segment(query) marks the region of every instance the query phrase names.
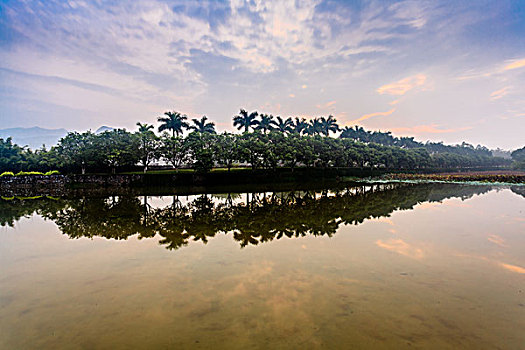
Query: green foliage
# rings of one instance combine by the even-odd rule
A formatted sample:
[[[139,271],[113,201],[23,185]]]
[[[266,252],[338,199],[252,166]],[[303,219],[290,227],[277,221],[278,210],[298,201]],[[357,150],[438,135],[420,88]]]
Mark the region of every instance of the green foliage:
[[[0,171],[18,171],[26,167],[27,163],[27,158],[25,150],[21,147],[13,143],[11,138],[4,139],[0,138]]]
[[[169,111],[164,113],[165,117],[158,117],[158,121],[162,123],[159,127],[159,132],[166,130],[170,130],[173,137],[183,133],[184,129],[188,128],[190,126],[184,121],[187,120],[187,116],[175,111],[170,113]]]
[[[210,171],[213,167],[217,152],[215,151],[216,139],[216,135],[208,133],[192,132],[187,138],[188,149],[191,155],[191,159],[193,160],[192,168],[201,173],[205,173]]]
[[[160,139],[156,136],[152,130],[154,126],[145,124],[137,123],[139,127],[139,131],[133,135],[134,139],[134,144],[136,144],[136,154],[138,158],[139,162],[144,168],[144,172],[146,172],[150,163],[160,157]]]
[[[513,160],[513,168],[520,170],[525,170],[525,147],[516,150],[511,153],[511,156]]]
[[[16,174],[15,175],[15,176],[19,176],[34,175],[44,175],[44,173],[35,171],[27,171],[29,172],[23,171],[21,171]]]
[[[334,116],[314,118],[310,120],[275,117],[242,109],[233,119],[234,126],[245,132],[236,135],[228,133],[216,134],[214,125],[205,115],[200,119],[193,119],[191,128],[186,121],[188,117],[178,112],[166,112],[164,117],[159,117],[159,131],[166,131],[159,137],[155,134],[153,125],[137,123],[138,131],[131,133],[122,128],[95,134],[90,131],[82,133],[70,132],[49,150],[44,147],[35,151],[13,144],[10,138],[0,140],[0,171],[49,171],[57,169],[64,173],[104,172],[129,171],[138,165],[146,172],[151,164],[158,160],[168,163],[177,169],[189,166],[197,172],[206,173],[216,166],[223,166],[230,170],[236,163],[243,163],[253,169],[275,169],[279,167],[351,167],[401,169],[487,167],[510,165],[510,161],[493,156],[486,147],[466,144],[451,146],[440,143],[419,143],[412,138],[392,136],[390,132],[367,131],[360,127],[340,129]],[[525,168],[525,147],[512,153],[515,167],[519,169]],[[338,138],[329,137],[332,132],[342,131]],[[193,130],[187,137],[181,136],[186,129]]]
[[[60,172],[57,170],[51,170],[53,171],[49,171],[44,174],[44,175],[48,176],[53,175],[60,175]]]
[[[10,171],[6,171],[2,173],[1,172],[0,177],[7,176],[12,176],[16,175],[12,172]]]
[[[159,151],[161,159],[163,160],[177,169],[183,164],[189,160],[188,144],[184,138],[180,137],[171,136],[166,133],[161,137],[160,149]]]

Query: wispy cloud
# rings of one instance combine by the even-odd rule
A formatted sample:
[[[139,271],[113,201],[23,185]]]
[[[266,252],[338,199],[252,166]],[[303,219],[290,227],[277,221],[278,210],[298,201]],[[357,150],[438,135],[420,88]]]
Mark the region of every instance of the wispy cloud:
[[[375,242],[377,246],[396,253],[415,259],[422,259],[425,255],[423,250],[410,244],[406,242],[401,239],[389,239],[384,241],[382,240],[378,240]]]
[[[335,106],[335,104],[338,102],[336,101],[330,101],[324,104],[317,104],[316,107],[320,109],[325,109]]]
[[[501,237],[497,235],[493,234],[487,237],[487,240],[497,245],[502,247],[506,247],[505,240]]]
[[[520,68],[525,67],[525,59],[519,59],[521,60],[516,60],[508,64],[504,67],[504,70],[511,70]]]
[[[390,128],[391,132],[402,134],[436,134],[453,133],[468,130],[474,128],[470,126],[458,128],[454,128],[440,129],[440,125],[436,124],[431,124],[429,125],[420,125],[412,127],[398,127]]]
[[[353,125],[355,124],[371,118],[373,117],[382,116],[386,116],[390,115],[395,112],[396,109],[394,108],[391,109],[385,112],[376,112],[363,115],[361,117],[351,121],[344,123],[347,125]]]
[[[491,100],[497,100],[503,97],[508,94],[509,91],[509,87],[505,87],[501,89],[495,91],[490,94]]]
[[[396,82],[384,85],[380,87],[376,90],[379,94],[384,94],[395,95],[400,96],[417,87],[424,87],[427,80],[427,76],[423,74],[419,74],[404,78]]]
[[[515,265],[503,263],[500,263],[500,267],[501,266],[509,271],[514,272],[521,274],[525,274],[525,268]]]

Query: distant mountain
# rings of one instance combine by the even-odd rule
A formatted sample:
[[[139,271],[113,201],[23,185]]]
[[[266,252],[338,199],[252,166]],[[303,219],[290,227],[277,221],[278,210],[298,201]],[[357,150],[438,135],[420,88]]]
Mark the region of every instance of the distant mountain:
[[[102,133],[106,131],[110,131],[114,130],[114,128],[106,126],[102,126],[96,130],[95,134],[97,134]]]
[[[68,132],[67,130],[62,128],[58,129],[49,129],[37,127],[33,127],[29,128],[14,128],[0,129],[0,138],[7,139],[5,138],[11,137],[13,142],[21,146],[29,146],[32,150],[37,149],[45,145],[48,149],[52,146],[56,145],[59,139],[65,136]]]

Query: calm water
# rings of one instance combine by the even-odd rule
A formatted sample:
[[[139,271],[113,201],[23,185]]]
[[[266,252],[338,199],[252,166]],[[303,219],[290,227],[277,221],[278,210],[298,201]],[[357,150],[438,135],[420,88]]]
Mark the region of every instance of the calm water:
[[[31,349],[200,348],[249,349],[370,348],[377,349],[418,348],[525,349],[525,187],[495,187],[430,184],[424,185],[373,185],[321,192],[256,193],[185,196],[2,200],[0,204],[0,349]]]

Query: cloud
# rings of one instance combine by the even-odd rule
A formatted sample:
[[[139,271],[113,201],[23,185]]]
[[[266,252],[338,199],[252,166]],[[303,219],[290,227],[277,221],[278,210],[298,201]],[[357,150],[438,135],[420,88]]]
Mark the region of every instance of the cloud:
[[[525,67],[525,59],[519,59],[517,60],[513,60],[508,63],[503,64],[499,63],[495,66],[489,67],[484,69],[476,70],[469,70],[455,79],[459,80],[468,80],[478,78],[486,78],[496,76],[500,76],[504,74],[508,71]]]
[[[418,75],[411,76],[400,80],[396,82],[381,86],[376,91],[380,94],[384,94],[395,95],[400,96],[417,87],[423,87],[427,80],[427,76],[423,74],[416,74]]]
[[[525,67],[525,59],[519,59],[521,60],[516,60],[508,64],[504,67],[504,70],[511,70],[519,68]]]
[[[440,129],[438,124],[432,124],[428,125],[420,125],[412,127],[395,127],[390,129],[393,133],[408,134],[434,134],[453,133],[473,129],[470,126],[458,128]]]
[[[510,271],[522,274],[525,274],[525,268],[515,265],[508,264],[504,263],[499,263],[502,267]]]
[[[317,103],[316,108],[323,110],[327,110],[327,109],[331,111],[331,112],[335,112],[335,106],[337,102],[337,101],[333,100],[335,101],[330,101],[324,104],[318,104]]]
[[[373,117],[380,116],[387,116],[392,114],[392,113],[397,109],[393,108],[388,111],[384,112],[377,112],[366,114],[357,119],[345,123],[345,125],[353,125],[360,122],[368,119]]]
[[[505,240],[501,237],[497,235],[493,234],[487,237],[487,240],[493,243],[502,247],[506,247]]]
[[[398,104],[398,103],[402,100],[399,99],[389,102],[389,105],[394,106]]]
[[[490,94],[491,100],[497,100],[503,97],[508,94],[509,87],[505,87],[501,89],[495,91]]]
[[[385,241],[381,240],[378,240],[375,242],[377,246],[383,248],[387,250],[392,251],[405,256],[416,259],[421,259],[424,257],[424,253],[422,249],[415,247],[400,239],[390,239]]]

